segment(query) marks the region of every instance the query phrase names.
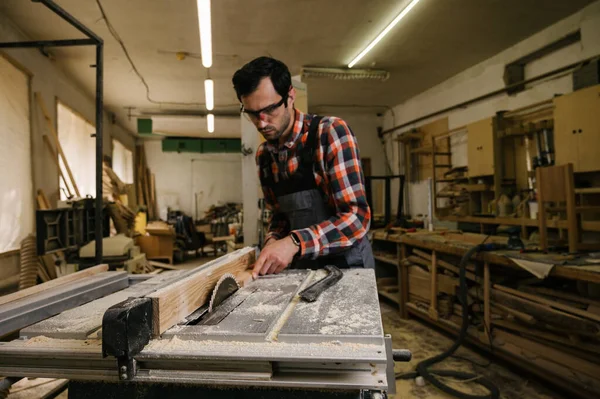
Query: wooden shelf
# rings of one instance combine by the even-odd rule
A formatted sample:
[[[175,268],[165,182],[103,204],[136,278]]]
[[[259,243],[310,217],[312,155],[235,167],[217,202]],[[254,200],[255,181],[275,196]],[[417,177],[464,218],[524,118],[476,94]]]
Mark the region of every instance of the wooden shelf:
[[[494,218],[470,216],[450,216],[440,217],[440,220],[469,223],[492,224],[498,224],[520,226],[524,225],[528,227],[538,227],[538,221],[533,219],[525,218],[526,219],[516,218],[496,217]],[[593,231],[600,232],[600,221],[582,221],[582,229],[585,231]],[[548,228],[556,228],[567,229],[568,225],[566,220],[555,221],[553,220],[548,220],[547,225]]]
[[[398,266],[398,261],[397,259],[379,255],[374,255],[374,258],[379,261],[390,264],[396,266]]]
[[[583,188],[575,189],[575,194],[600,194],[600,187],[594,187],[590,188]]]
[[[395,304],[399,304],[398,294],[397,293],[395,294],[389,293],[383,290],[378,290],[379,295],[395,303]]]

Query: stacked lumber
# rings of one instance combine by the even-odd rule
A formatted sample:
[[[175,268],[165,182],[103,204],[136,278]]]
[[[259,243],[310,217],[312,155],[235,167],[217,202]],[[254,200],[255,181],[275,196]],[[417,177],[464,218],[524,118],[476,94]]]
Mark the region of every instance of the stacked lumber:
[[[136,213],[133,210],[134,204],[129,197],[130,189],[132,185],[124,183],[107,163],[103,161],[103,198],[110,203],[108,205],[108,210],[115,226],[117,234],[123,234],[131,238],[134,229]]]
[[[143,144],[136,147],[136,165],[135,169],[136,173],[136,194],[139,205],[147,207],[148,216],[148,220],[156,220],[159,218],[156,200],[156,194],[155,177],[148,167],[144,148]]]
[[[505,269],[500,273],[490,267],[489,300],[489,315],[487,319],[484,276],[476,274],[476,264],[470,263],[467,267],[466,277],[469,290],[469,308],[471,338],[477,340],[486,347],[491,344],[495,351],[502,351],[521,365],[562,385],[584,397],[600,397],[600,300],[582,295],[574,291],[548,286],[556,281],[549,282],[512,275]],[[453,290],[458,286],[458,258],[438,259],[433,253],[413,248],[412,254],[402,262],[408,268],[409,284],[409,306],[427,311],[431,319],[446,318],[445,325],[452,325],[458,330],[462,308]],[[431,274],[436,270],[436,286],[432,284]],[[438,294],[431,295],[434,288]],[[487,332],[491,332],[491,343],[489,337]]]

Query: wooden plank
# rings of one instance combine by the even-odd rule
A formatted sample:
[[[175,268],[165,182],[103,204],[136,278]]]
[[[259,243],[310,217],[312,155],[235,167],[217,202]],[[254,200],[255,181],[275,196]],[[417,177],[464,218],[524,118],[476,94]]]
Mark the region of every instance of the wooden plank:
[[[59,176],[62,180],[67,191],[68,198],[72,198],[73,194],[69,184],[65,177],[59,162],[58,157],[52,146],[49,139],[47,135],[43,135],[43,139],[48,149],[51,154],[51,157],[55,163],[59,173]],[[50,205],[45,209],[50,209]]]
[[[534,302],[528,300],[496,289],[491,289],[492,299],[513,308],[517,308],[526,313],[531,315],[541,322],[569,329],[572,331],[580,330],[587,333],[596,334],[600,331],[598,324],[558,310],[552,309],[551,307]]]
[[[230,253],[203,267],[198,268],[198,271],[181,280],[173,283],[147,296],[153,300],[153,335],[158,336],[197,309],[205,303],[219,278],[224,274],[229,273],[234,274],[248,269],[255,261],[255,252],[253,248],[247,247],[240,250]]]
[[[525,291],[531,292],[554,297],[578,303],[590,305],[595,305],[600,306],[600,301],[589,298],[584,297],[580,295],[570,293],[547,288],[543,287],[519,287]]]
[[[399,305],[401,316],[404,320],[408,318],[408,313],[406,304],[408,303],[409,288],[408,275],[408,266],[403,262],[407,256],[407,250],[406,245],[400,243],[400,261],[398,267],[399,268],[398,273],[399,274],[398,279],[400,286]]]
[[[571,306],[554,301],[549,300],[542,297],[530,294],[517,290],[495,284],[494,288],[501,291],[548,306],[552,308],[557,309],[579,316],[598,322],[600,322],[600,316]]]
[[[530,325],[535,325],[537,322],[535,318],[531,315],[519,311],[503,305],[498,303],[493,303],[492,308],[496,309],[514,317],[514,318],[519,320]]]
[[[600,376],[600,365],[576,358],[566,353],[528,339],[503,331],[497,331],[497,337],[523,348],[549,360],[572,369],[596,379]]]
[[[437,320],[439,316],[438,313],[437,301],[438,291],[437,259],[435,250],[432,253],[432,257],[430,273],[431,288],[430,297],[430,302],[429,313],[433,320]]]
[[[16,300],[54,288],[67,283],[73,283],[87,277],[95,275],[104,272],[108,270],[108,264],[102,264],[84,270],[61,277],[45,283],[41,284],[7,295],[0,297],[0,305],[2,305]]]
[[[490,291],[490,268],[488,262],[484,262],[484,281],[483,288],[484,294],[483,292],[484,298],[484,317],[485,331],[488,339],[491,340],[492,338],[489,334],[491,331],[491,313],[490,306],[491,302]]]
[[[73,187],[74,190],[77,197],[81,197],[79,190],[65,155],[60,144],[57,131],[56,131],[51,118],[41,96],[40,92],[36,92],[35,97],[42,112],[45,120],[52,135],[55,142],[55,145],[62,160]]]
[[[600,346],[581,342],[576,343],[567,338],[560,335],[526,326],[506,320],[493,320],[492,324],[524,334],[561,344],[583,350],[595,353],[600,355]]]
[[[437,259],[438,265],[442,267],[459,275],[460,271],[458,267],[447,262],[441,259]],[[420,256],[425,259],[431,260],[431,255],[428,254],[415,248],[413,249],[413,253]],[[482,280],[473,273],[469,271],[466,271],[466,278],[473,281],[478,282]]]

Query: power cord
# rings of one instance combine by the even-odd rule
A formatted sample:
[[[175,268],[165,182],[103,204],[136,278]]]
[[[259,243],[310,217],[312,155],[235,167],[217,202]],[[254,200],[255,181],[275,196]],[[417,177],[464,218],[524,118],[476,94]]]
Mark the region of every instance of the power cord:
[[[452,346],[442,353],[431,358],[421,361],[416,368],[416,372],[401,375],[396,377],[403,379],[410,379],[421,376],[437,388],[444,392],[461,399],[498,399],[500,395],[498,387],[491,381],[485,377],[470,373],[460,372],[453,370],[429,370],[433,365],[438,363],[453,355],[456,350],[460,347],[466,338],[469,325],[468,304],[468,289],[466,281],[466,267],[468,262],[472,256],[481,251],[496,249],[494,244],[485,244],[485,240],[481,244],[471,247],[462,258],[459,265],[459,300],[462,306],[462,321],[460,331],[455,341]],[[442,382],[437,376],[446,377],[452,377],[461,381],[471,381],[481,385],[488,389],[490,395],[478,395],[468,394],[461,391],[457,390]]]

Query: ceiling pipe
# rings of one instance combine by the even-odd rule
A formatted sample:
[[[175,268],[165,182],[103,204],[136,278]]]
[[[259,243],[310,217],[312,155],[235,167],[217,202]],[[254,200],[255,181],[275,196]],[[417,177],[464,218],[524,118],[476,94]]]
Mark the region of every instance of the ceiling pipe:
[[[578,67],[586,63],[599,57],[600,55],[598,55],[570,64],[542,74],[535,77],[518,82],[488,93],[457,104],[451,106],[414,119],[386,130],[381,133],[384,136],[388,134],[404,128],[409,127],[417,123],[433,117],[441,115],[460,108],[463,108],[481,101],[509,92],[511,89],[520,85],[524,85],[536,82],[540,80],[548,78]]]

